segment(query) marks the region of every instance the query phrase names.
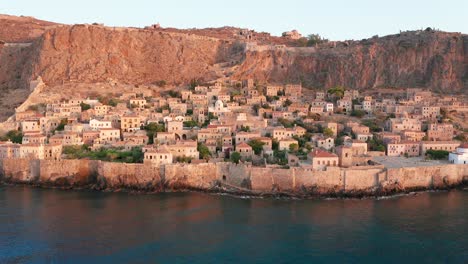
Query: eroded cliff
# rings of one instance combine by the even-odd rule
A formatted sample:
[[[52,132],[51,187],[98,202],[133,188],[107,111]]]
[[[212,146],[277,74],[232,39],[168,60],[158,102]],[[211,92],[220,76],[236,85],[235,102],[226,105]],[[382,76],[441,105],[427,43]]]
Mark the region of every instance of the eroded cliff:
[[[238,79],[249,77],[257,80],[282,82],[293,81],[297,82],[302,81],[305,86],[325,88],[337,85],[354,88],[395,87],[424,87],[453,92],[459,92],[468,88],[468,36],[456,33],[450,33],[431,31],[419,31],[415,32],[407,32],[381,38],[374,38],[332,48],[320,47],[314,50],[294,49],[274,49],[266,51],[255,51],[247,52],[246,58],[235,75]]]
[[[281,83],[301,81],[307,88],[326,88],[337,85],[353,88],[364,89],[378,87],[426,87],[445,92],[466,92],[468,88],[468,36],[460,33],[449,33],[430,30],[405,32],[395,35],[358,41],[332,42],[312,48],[297,48],[294,41],[272,36],[266,33],[252,33],[257,39],[246,39],[241,30],[228,27],[216,29],[184,30],[157,28],[115,28],[98,25],[61,25],[26,17],[0,16],[0,105],[9,113],[0,115],[0,119],[4,119],[28,96],[29,82],[40,76],[49,87],[70,83],[97,83],[116,82],[126,84],[151,84],[164,80],[167,84],[184,85],[194,79],[210,81],[220,78],[246,79],[253,78],[260,82],[272,82]]]

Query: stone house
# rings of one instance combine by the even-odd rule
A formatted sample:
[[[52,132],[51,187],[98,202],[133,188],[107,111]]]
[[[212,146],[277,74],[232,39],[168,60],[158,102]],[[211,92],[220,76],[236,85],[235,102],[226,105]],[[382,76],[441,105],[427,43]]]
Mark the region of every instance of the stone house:
[[[302,85],[300,84],[286,84],[284,91],[285,95],[288,96],[301,96],[302,92]]]
[[[387,146],[387,156],[400,157],[404,156],[415,157],[420,155],[420,149],[419,142],[409,141],[401,141],[397,143],[388,143]]]
[[[422,107],[422,115],[426,118],[427,118],[431,119],[436,118],[440,116],[440,107],[436,106],[426,106]]]
[[[186,157],[193,159],[198,159],[199,157],[199,153],[197,149],[197,141],[187,140],[181,140],[176,142],[176,144],[168,145],[167,146],[168,151],[172,153],[173,157],[173,158],[177,158]]]
[[[362,141],[366,142],[367,141],[373,138],[373,134],[369,133],[357,133],[356,135],[356,139]]]
[[[25,133],[23,136],[22,140],[22,144],[46,144],[47,142],[47,138],[45,135],[38,133]]]
[[[157,132],[154,138],[154,143],[157,144],[175,144],[176,138],[175,133],[171,132]]]
[[[322,148],[329,151],[333,149],[335,146],[334,139],[332,137],[328,137],[326,138],[320,138],[316,140],[316,145],[318,148]]]
[[[398,133],[404,130],[422,131],[421,130],[421,123],[419,120],[410,118],[390,118],[386,123],[385,125],[387,130],[391,132]]]
[[[283,87],[282,86],[278,86],[268,85],[266,88],[266,95],[269,96],[278,96],[278,93],[283,90]]]
[[[73,132],[65,132],[63,135],[63,140],[62,142],[63,146],[78,146],[83,145],[83,142],[82,137],[79,133]]]
[[[421,144],[421,155],[425,155],[428,149],[429,150],[442,150],[446,151],[451,152],[455,151],[460,145],[461,143],[458,141],[422,141]]]
[[[103,105],[102,103],[98,103],[94,105],[93,109],[96,116],[102,116],[106,115],[109,111],[111,107],[107,105]]]
[[[379,132],[378,134],[377,132],[377,137],[381,140],[382,140],[384,144],[386,144],[390,142],[400,142],[401,140],[401,135],[399,134],[387,132]]]
[[[110,128],[99,129],[99,137],[98,139],[100,144],[109,145],[110,145],[121,140],[120,129]]]
[[[402,140],[408,141],[412,141],[419,142],[426,136],[426,133],[422,131],[404,130],[400,132]]]
[[[133,132],[141,129],[141,120],[139,116],[134,114],[128,114],[121,117],[121,128],[122,132]]]
[[[242,132],[237,132],[235,135],[235,140],[236,144],[245,143],[247,143],[253,139],[256,138],[260,137],[260,133],[258,132],[246,132],[240,131]]]
[[[253,156],[253,151],[251,146],[244,142],[241,143],[236,145],[236,151],[239,152],[242,158],[249,158]]]
[[[152,148],[144,152],[144,163],[147,164],[151,164],[155,166],[158,166],[168,164],[172,164],[173,162],[173,157],[172,153],[165,148],[155,149]]]
[[[354,134],[369,134],[370,132],[370,131],[369,127],[362,125],[355,125],[357,126],[352,126],[352,128],[351,129]]]
[[[98,139],[100,135],[100,132],[98,131],[84,131],[82,137],[83,143],[87,145],[92,145],[94,144],[94,140]]]
[[[355,156],[359,156],[366,155],[367,153],[368,145],[366,142],[358,140],[349,140],[344,142],[344,146],[350,147],[352,150],[352,154]]]
[[[279,140],[279,150],[284,150],[289,151],[292,144],[294,144],[298,145],[298,141],[292,138],[286,138]]]
[[[334,111],[334,104],[332,103],[326,103],[324,107],[325,112],[329,113],[333,113]]]
[[[24,133],[40,133],[41,131],[40,119],[33,119],[31,120],[26,120],[21,122],[21,131]]]
[[[336,154],[321,150],[317,149],[308,154],[308,160],[311,162],[313,171],[314,170],[326,170],[327,167],[337,167],[339,164],[339,159],[337,155]]]
[[[453,138],[454,130],[453,125],[448,123],[442,124],[437,123],[433,123],[428,125],[427,135],[429,140],[444,141],[451,141]]]
[[[352,110],[352,100],[349,98],[342,98],[344,99],[339,99],[337,102],[337,108],[343,111],[344,112],[351,112]]]
[[[103,128],[112,128],[112,121],[99,120],[95,119],[91,119],[89,122],[89,125],[90,129],[96,131]]]

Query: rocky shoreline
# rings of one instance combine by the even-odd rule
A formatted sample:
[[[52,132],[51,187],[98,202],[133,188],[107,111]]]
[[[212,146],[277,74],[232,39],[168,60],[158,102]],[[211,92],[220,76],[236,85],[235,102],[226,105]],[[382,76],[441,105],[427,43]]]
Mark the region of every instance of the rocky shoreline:
[[[460,184],[448,185],[444,187],[428,188],[419,187],[403,189],[405,190],[375,188],[367,190],[353,191],[336,190],[330,189],[327,191],[322,190],[318,191],[312,187],[308,190],[294,191],[277,191],[265,192],[238,190],[231,188],[224,188],[218,185],[211,188],[204,189],[200,188],[195,188],[188,186],[170,187],[161,185],[143,188],[132,186],[121,186],[117,188],[110,188],[97,184],[71,184],[67,182],[60,184],[49,182],[24,182],[18,181],[0,180],[0,185],[9,186],[26,186],[34,188],[47,189],[54,189],[80,191],[90,191],[141,194],[179,193],[185,193],[190,192],[219,195],[227,195],[240,198],[259,198],[282,199],[376,199],[386,197],[390,197],[402,195],[408,195],[431,191],[440,191],[463,190],[468,188],[468,179],[464,179]]]
[[[87,160],[63,160],[55,161],[47,160],[3,159],[0,163],[0,182],[7,184],[19,184],[45,188],[78,189],[86,189],[98,191],[144,193],[181,192],[191,191],[207,193],[216,193],[240,196],[265,197],[287,197],[303,199],[312,198],[356,198],[389,196],[401,193],[432,190],[444,190],[468,186],[468,166],[449,164],[421,167],[387,168],[380,166],[370,166],[355,168],[333,168],[322,171],[312,171],[300,168],[287,169],[254,167],[246,164],[220,163],[185,164],[173,164],[157,167],[146,164],[126,164]]]

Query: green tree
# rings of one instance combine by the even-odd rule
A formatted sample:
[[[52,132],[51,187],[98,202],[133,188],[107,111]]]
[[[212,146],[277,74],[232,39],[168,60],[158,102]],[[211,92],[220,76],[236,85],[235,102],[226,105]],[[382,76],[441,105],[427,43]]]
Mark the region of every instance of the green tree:
[[[238,164],[241,158],[241,156],[239,152],[232,152],[230,156],[231,161],[234,163]]]
[[[87,104],[82,102],[80,105],[81,106],[81,110],[84,111],[91,109],[91,105]]]
[[[8,132],[6,132],[8,133],[4,136],[0,138],[1,141],[5,141],[9,140],[13,143],[18,143],[18,144],[22,143],[23,135],[21,131],[16,130],[12,130]]]
[[[198,123],[196,121],[192,120],[188,121],[184,121],[183,124],[184,127],[188,127],[192,128],[198,126]]]
[[[172,90],[171,89],[168,93],[169,96],[174,98],[178,98],[181,97],[181,93],[177,91]]]
[[[324,128],[323,131],[324,136],[328,137],[332,137],[334,134],[333,130],[330,128]]]
[[[292,101],[288,99],[284,101],[283,106],[283,107],[287,107],[291,105],[292,103]]]
[[[240,130],[244,132],[250,132],[250,127],[248,126],[244,126],[242,124]]]
[[[248,144],[249,145],[251,146],[255,154],[256,155],[260,155],[263,149],[263,147],[265,144],[265,143],[259,140],[254,139],[254,140],[249,141]]]
[[[327,90],[328,94],[336,96],[338,98],[342,98],[344,96],[345,88],[341,86],[336,86]]]
[[[196,79],[192,79],[190,82],[190,85],[189,86],[190,90],[195,90],[195,86],[196,87],[200,85],[200,81]]]
[[[197,149],[199,153],[200,159],[204,159],[209,160],[210,156],[211,158],[211,153],[206,145],[202,143],[198,143]]]
[[[430,159],[439,160],[443,160],[448,159],[449,153],[449,151],[441,150],[433,150],[431,149],[426,151],[426,157]]]
[[[119,102],[120,102],[119,100],[115,98],[111,98],[108,102],[108,105],[114,107],[116,107]]]
[[[361,110],[354,110],[351,112],[351,116],[358,117],[358,118],[362,118],[366,113],[365,111]]]
[[[295,143],[291,144],[290,143],[289,150],[291,152],[297,152],[299,148],[299,145]]]
[[[65,124],[66,126],[68,124],[68,120],[66,119],[62,119],[59,124],[55,129],[54,134],[56,130],[57,131],[63,131],[65,127]]]
[[[143,127],[143,128],[147,133],[148,139],[149,137],[148,144],[153,144],[154,142],[154,137],[157,132],[163,132],[165,131],[165,127],[164,124],[156,123],[150,123]]]
[[[328,40],[322,37],[318,34],[309,34],[307,38],[307,46],[315,46],[316,44],[320,44],[328,42]]]

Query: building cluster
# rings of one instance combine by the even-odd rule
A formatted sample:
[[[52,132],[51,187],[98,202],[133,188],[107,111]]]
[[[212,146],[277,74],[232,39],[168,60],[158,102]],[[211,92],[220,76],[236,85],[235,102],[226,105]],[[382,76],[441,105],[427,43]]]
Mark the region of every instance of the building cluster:
[[[466,144],[452,140],[457,132],[451,123],[443,121],[442,110],[467,107],[457,97],[447,96],[441,97],[421,89],[407,89],[405,93],[397,96],[393,94],[361,95],[358,90],[343,90],[341,94],[324,91],[303,91],[301,84],[271,85],[258,85],[251,79],[236,83],[217,83],[174,92],[156,94],[138,91],[120,94],[106,100],[89,99],[73,99],[46,105],[44,112],[32,110],[15,113],[16,127],[23,133],[22,144],[7,142],[0,143],[0,158],[19,157],[42,159],[61,159],[62,147],[87,145],[91,150],[110,148],[125,150],[140,148],[144,154],[144,162],[155,166],[180,162],[224,161],[238,155],[241,161],[259,163],[268,166],[299,166],[316,170],[324,170],[330,167],[346,167],[372,165],[372,155],[405,156],[423,156],[429,150],[442,150],[450,152],[450,160],[455,163],[466,163]],[[378,114],[385,113],[388,118],[379,129],[372,128],[359,120],[371,119]],[[370,150],[370,141],[382,142],[383,149],[378,153]],[[330,121],[335,116],[349,117],[347,122]],[[354,117],[356,110],[366,114],[362,119]]]

